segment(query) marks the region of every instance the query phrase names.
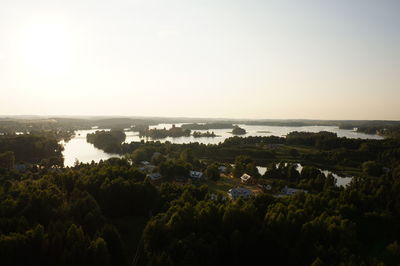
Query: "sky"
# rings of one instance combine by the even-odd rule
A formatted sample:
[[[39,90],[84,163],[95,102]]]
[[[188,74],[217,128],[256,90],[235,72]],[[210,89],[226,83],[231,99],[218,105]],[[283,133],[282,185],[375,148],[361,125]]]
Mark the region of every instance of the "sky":
[[[98,115],[195,117],[297,119],[375,119],[400,120],[400,1],[396,0],[209,0],[67,0],[0,0],[0,115]]]

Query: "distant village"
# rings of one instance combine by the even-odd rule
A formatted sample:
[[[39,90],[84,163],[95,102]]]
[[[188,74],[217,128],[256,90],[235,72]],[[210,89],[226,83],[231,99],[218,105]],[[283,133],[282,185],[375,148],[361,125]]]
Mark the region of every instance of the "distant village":
[[[228,167],[224,165],[219,165],[218,168],[219,174],[224,177],[229,178],[233,181],[232,184],[236,185],[226,191],[225,195],[221,195],[220,200],[234,199],[233,200],[240,198],[246,199],[259,193],[269,193],[277,197],[291,196],[297,193],[308,193],[307,190],[285,186],[284,188],[276,192],[271,185],[259,183],[257,179],[246,173],[243,174],[239,179],[235,178],[231,174],[227,172]],[[140,164],[139,170],[147,174],[146,175],[152,183],[157,184],[163,181],[163,177],[160,172],[156,171],[157,166],[152,164],[148,161],[141,161]],[[210,180],[204,172],[190,169],[187,181],[186,181],[180,177],[174,180],[178,182],[187,182],[200,184]],[[215,193],[210,193],[210,199],[217,199],[218,195]],[[156,153],[152,156],[158,156],[160,153]]]

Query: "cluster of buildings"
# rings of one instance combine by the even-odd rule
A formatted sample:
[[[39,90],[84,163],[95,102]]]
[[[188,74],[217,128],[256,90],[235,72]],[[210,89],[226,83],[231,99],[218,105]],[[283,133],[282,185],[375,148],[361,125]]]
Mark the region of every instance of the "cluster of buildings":
[[[147,173],[147,177],[149,177],[153,182],[162,178],[161,174],[157,172],[155,172],[156,166],[147,161],[141,161],[140,165],[139,170],[144,172]],[[189,173],[189,177],[196,180],[200,180],[204,178],[206,178],[204,173],[200,171],[191,170]],[[226,173],[227,171],[227,167],[223,165],[222,165],[218,167],[218,170],[222,173]]]
[[[142,161],[139,170],[143,171],[143,172],[147,173],[147,177],[152,181],[157,181],[163,178],[163,177],[159,172],[155,172],[156,166],[147,161]],[[245,198],[245,199],[250,197],[254,194],[250,189],[243,187],[237,187],[228,190],[228,197],[231,199],[236,199],[240,197]],[[309,191],[302,189],[292,188],[285,186],[281,191],[281,193],[277,196],[288,196],[293,195],[300,192],[307,193]],[[189,177],[195,180],[200,180],[206,178],[204,173],[200,171],[192,170],[189,173]],[[244,173],[240,178],[241,183],[245,184],[249,184],[254,183],[254,179],[250,174]],[[269,185],[263,185],[259,184],[257,185],[263,192],[271,191],[272,187]],[[222,173],[227,173],[227,167],[222,165],[217,168]],[[215,196],[211,197],[214,198]]]

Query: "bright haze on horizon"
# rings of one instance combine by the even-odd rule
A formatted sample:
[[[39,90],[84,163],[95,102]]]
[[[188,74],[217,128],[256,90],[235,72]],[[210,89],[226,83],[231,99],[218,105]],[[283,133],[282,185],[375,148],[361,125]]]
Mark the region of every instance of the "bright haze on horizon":
[[[73,0],[65,1],[43,0],[1,0],[0,5],[0,115],[36,114],[41,115],[121,115],[252,118],[367,119],[400,119],[400,0],[346,0],[330,1],[306,0],[238,1],[226,0],[172,1],[134,0]]]

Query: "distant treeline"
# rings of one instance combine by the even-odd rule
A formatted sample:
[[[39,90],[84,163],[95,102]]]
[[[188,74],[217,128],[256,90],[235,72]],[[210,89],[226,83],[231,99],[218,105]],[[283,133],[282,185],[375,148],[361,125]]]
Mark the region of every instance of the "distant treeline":
[[[230,129],[234,128],[233,124],[229,123],[211,123],[199,124],[195,123],[193,124],[183,124],[182,127],[183,129],[196,130],[202,130],[219,129]]]
[[[398,136],[400,121],[368,120],[308,120],[304,119],[284,120],[243,120],[221,119],[217,120],[209,119],[179,118],[132,118],[126,117],[102,118],[98,117],[84,118],[68,118],[62,117],[44,118],[33,118],[29,119],[15,118],[0,118],[0,133],[30,132],[33,131],[52,130],[71,131],[82,129],[89,129],[96,126],[100,129],[123,129],[130,128],[134,131],[144,130],[148,125],[156,125],[162,123],[184,123],[181,128],[192,130],[232,129],[235,124],[296,127],[307,126],[337,126],[343,129],[349,129],[358,128],[358,131],[370,134],[374,134],[378,133],[385,136]]]
[[[400,138],[400,121],[344,121],[340,123],[339,128],[344,129],[355,129],[359,132],[370,134],[377,134],[381,135],[385,137],[394,138]]]

